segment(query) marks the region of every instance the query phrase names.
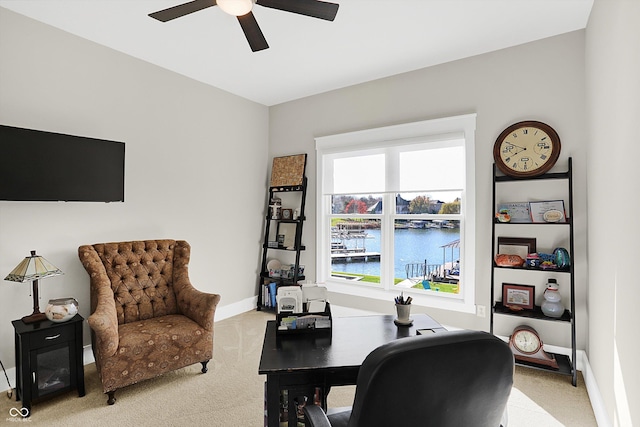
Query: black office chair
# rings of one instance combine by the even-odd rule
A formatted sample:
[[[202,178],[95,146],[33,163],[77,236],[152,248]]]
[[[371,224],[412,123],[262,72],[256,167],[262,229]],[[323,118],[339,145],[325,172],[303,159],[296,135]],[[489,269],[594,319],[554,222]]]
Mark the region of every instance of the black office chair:
[[[507,401],[513,384],[514,358],[507,344],[499,338],[485,332],[462,330],[399,339],[379,347],[369,354],[359,370],[353,407],[326,415],[320,406],[307,405],[304,409],[308,427],[420,427],[424,426],[445,427],[499,427],[505,420]]]

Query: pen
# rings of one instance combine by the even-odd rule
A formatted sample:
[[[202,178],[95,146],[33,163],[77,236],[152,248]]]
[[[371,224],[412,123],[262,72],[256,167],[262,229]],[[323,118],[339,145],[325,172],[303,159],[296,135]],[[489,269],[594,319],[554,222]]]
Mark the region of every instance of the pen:
[[[404,305],[408,305],[411,304],[412,298],[410,295],[405,301],[404,296],[402,292],[401,296],[395,297],[394,300],[396,304]]]

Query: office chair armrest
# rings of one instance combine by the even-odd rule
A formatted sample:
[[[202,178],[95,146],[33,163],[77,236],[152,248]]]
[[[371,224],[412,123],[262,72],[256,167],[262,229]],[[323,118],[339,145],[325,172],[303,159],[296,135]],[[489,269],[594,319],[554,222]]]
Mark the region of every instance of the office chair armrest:
[[[307,427],[332,427],[325,413],[320,406],[314,405],[308,405],[303,408],[306,420],[305,425]]]

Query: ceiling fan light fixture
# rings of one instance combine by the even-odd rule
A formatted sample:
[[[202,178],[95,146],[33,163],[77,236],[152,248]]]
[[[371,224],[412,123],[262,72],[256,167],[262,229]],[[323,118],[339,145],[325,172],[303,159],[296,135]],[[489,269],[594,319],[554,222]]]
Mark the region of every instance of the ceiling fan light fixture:
[[[237,16],[241,16],[245,15],[251,11],[253,6],[253,0],[217,0],[217,5],[225,12],[231,15]]]

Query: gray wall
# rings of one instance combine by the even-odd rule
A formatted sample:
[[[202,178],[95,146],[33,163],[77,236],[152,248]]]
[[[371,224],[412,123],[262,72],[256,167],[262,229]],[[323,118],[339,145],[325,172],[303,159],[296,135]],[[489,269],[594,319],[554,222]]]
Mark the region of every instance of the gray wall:
[[[578,347],[584,349],[587,330],[586,309],[586,200],[585,170],[586,147],[584,75],[584,30],[564,35],[342,89],[270,107],[270,155],[296,152],[309,152],[308,175],[315,185],[315,137],[426,119],[477,112],[475,180],[476,184],[476,302],[489,308],[491,304],[490,289],[492,198],[491,176],[493,159],[492,150],[496,138],[505,127],[518,121],[532,119],[546,122],[556,129],[562,139],[562,150],[557,170],[566,170],[567,156],[573,156],[575,171],[575,199],[578,338]],[[442,323],[458,327],[489,330],[489,318],[432,308],[414,307],[416,311],[427,312]],[[316,190],[309,191],[307,222],[303,240],[307,247],[302,259],[311,278],[314,274]],[[379,301],[334,294],[331,301],[338,304],[391,313],[393,309],[392,301]],[[557,345],[570,346],[569,328],[539,327],[541,334]],[[527,192],[524,188],[521,194],[514,194],[514,200],[527,200]],[[503,329],[500,333],[508,335],[512,329]]]
[[[0,123],[17,126],[126,142],[126,183],[124,203],[82,203],[0,202],[0,273],[4,278],[32,248],[63,270],[65,275],[40,281],[41,310],[50,298],[73,296],[79,300],[81,315],[89,315],[88,277],[78,260],[77,247],[83,244],[112,241],[164,238],[185,239],[193,245],[189,276],[197,289],[222,294],[220,315],[232,304],[250,308],[256,290],[260,235],[262,229],[268,162],[268,108],[122,54],[0,8]],[[0,358],[7,367],[14,366],[13,333],[10,321],[31,313],[30,285],[0,281]],[[85,343],[89,344],[88,331],[85,327]]]
[[[637,186],[640,181],[640,141],[638,129],[640,108],[640,2],[628,0],[595,0],[586,34],[587,105],[588,111],[585,126],[588,130],[588,164],[589,270],[588,309],[589,317],[588,356],[608,413],[614,425],[627,426],[640,425],[640,367],[637,362],[640,349],[638,326],[640,322],[640,301],[637,272],[640,234],[638,215],[640,208]]]

